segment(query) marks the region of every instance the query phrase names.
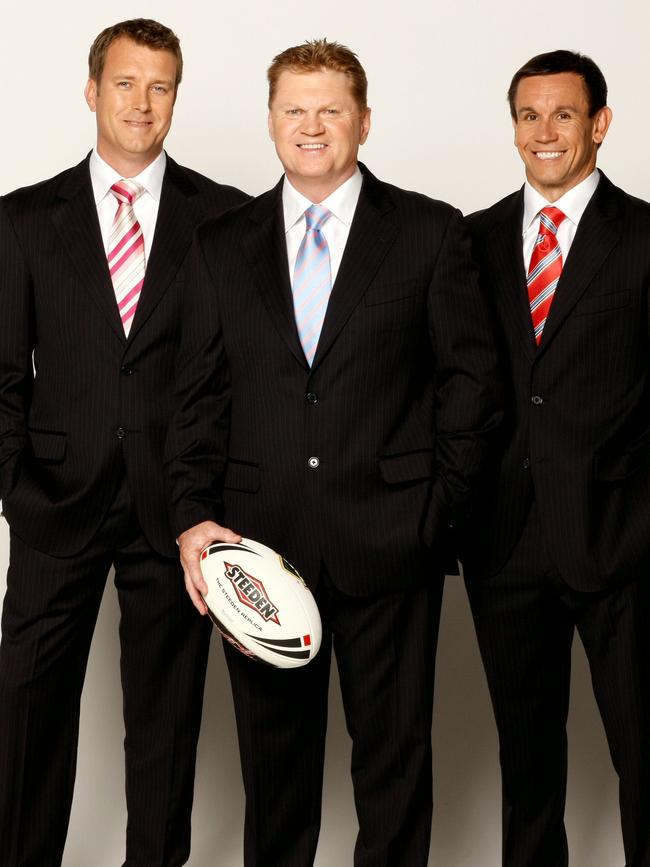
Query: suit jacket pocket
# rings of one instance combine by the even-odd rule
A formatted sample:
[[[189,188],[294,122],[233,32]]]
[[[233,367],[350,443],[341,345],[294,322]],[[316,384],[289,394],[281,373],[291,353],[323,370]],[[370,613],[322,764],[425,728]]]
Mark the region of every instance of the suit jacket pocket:
[[[644,467],[650,467],[650,431],[635,442],[621,454],[611,457],[600,455],[596,455],[595,472],[596,478],[603,481],[618,481],[628,478]]]
[[[415,296],[422,281],[418,279],[409,279],[411,280],[394,281],[378,283],[370,288],[365,294],[364,299],[366,306],[372,306],[400,301]]]
[[[233,459],[229,459],[227,465],[225,473],[224,484],[225,489],[235,490],[244,492],[255,493],[259,490],[260,484],[260,470],[258,465],[253,463]]]
[[[433,450],[424,450],[394,455],[380,456],[379,461],[379,467],[381,475],[385,482],[390,485],[406,484],[431,478],[434,471],[434,455]]]
[[[587,296],[582,299],[575,308],[575,315],[583,315],[604,312],[629,305],[630,294],[629,290],[622,290],[594,296]]]
[[[29,429],[28,434],[29,439],[33,456],[37,461],[48,463],[58,463],[64,459],[66,451],[66,434],[61,432],[48,431],[33,429]]]

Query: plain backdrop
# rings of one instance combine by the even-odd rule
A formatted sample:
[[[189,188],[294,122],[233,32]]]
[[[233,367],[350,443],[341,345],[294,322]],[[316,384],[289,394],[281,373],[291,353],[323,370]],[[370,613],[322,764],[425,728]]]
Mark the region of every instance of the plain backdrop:
[[[558,48],[580,50],[596,59],[608,80],[614,121],[600,155],[600,165],[614,182],[641,198],[650,199],[648,86],[650,82],[650,4],[645,0],[567,0],[561,5],[504,0],[500,3],[368,0],[208,2],[196,0],[92,4],[74,0],[16,3],[0,0],[1,109],[0,194],[47,177],[79,161],[94,143],[94,120],[83,100],[88,48],[100,29],[123,18],[153,17],[172,27],[181,38],[186,65],[167,149],[181,163],[256,195],[274,184],[280,169],[266,129],[266,69],[274,54],[305,39],[324,36],[341,41],[357,52],[368,73],[373,129],[360,155],[376,175],[400,186],[453,202],[466,212],[488,206],[522,184],[522,168],[514,147],[505,95],[512,73],[534,54]],[[445,867],[498,867],[500,854],[500,798],[496,734],[462,582],[447,579],[439,648],[433,737],[436,804],[430,864]],[[64,867],[118,867],[124,856],[123,731],[119,680],[116,593],[109,578],[92,650],[84,694],[76,791]],[[617,808],[617,789],[582,650],[576,640],[570,720],[570,763],[567,820],[573,867],[624,867]],[[231,696],[219,640],[213,641],[197,773],[191,867],[240,867],[243,803]],[[333,677],[319,867],[351,865],[356,821],[349,777],[350,746],[342,718],[338,685]],[[8,561],[8,528],[0,521],[0,594]]]

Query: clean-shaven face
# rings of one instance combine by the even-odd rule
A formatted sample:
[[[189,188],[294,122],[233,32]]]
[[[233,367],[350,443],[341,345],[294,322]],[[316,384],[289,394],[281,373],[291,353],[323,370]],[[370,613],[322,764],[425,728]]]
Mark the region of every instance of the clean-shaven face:
[[[589,116],[589,102],[584,80],[577,73],[559,73],[524,78],[519,82],[515,97],[516,116],[514,120],[515,144],[524,163],[528,182],[550,202],[555,201],[591,174],[596,165],[597,147],[604,139],[611,120],[611,110],[606,107]]]
[[[158,156],[171,123],[176,92],[175,84],[177,71],[176,58],[172,52],[164,49],[155,50],[136,43],[127,37],[120,37],[109,45],[100,83],[90,79],[86,85],[85,96],[90,109],[96,113],[98,154],[109,164],[128,178],[140,172]]]
[[[357,103],[346,74],[331,69],[305,73],[284,71],[279,76],[269,114],[269,132],[288,178],[295,187],[313,202],[321,202],[352,175],[356,169],[359,146],[365,142],[370,129],[370,109],[360,107]]]

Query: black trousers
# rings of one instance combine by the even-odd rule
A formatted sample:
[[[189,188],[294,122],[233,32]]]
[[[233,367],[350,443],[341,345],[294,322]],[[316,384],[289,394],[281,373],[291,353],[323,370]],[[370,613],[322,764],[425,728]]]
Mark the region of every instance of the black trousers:
[[[355,867],[425,867],[428,857],[432,809],[431,734],[434,671],[443,579],[434,578],[420,590],[371,598],[352,598],[340,593],[323,573],[316,594],[323,623],[323,642],[317,657],[304,669],[276,670],[246,658],[229,645],[225,645],[235,705],[246,799],[244,867],[311,867],[314,861],[320,826],[329,673],[332,647],[337,661],[347,726],[352,740],[352,775],[359,830],[354,856]]]
[[[575,629],[580,635],[589,663],[594,691],[619,781],[621,819],[627,867],[650,867],[650,579],[618,585],[600,593],[579,593],[566,585],[551,562],[534,506],[522,536],[509,561],[499,573],[486,579],[465,578],[499,733],[503,794],[503,867],[564,867],[569,863],[564,821],[567,768],[566,724],[569,702],[571,647]]]
[[[61,864],[73,793],[77,748],[80,699],[90,645],[108,571],[113,563],[121,613],[120,627],[121,671],[124,703],[127,817],[126,867],[180,867],[189,856],[194,769],[210,631],[207,623],[195,613],[186,594],[179,563],[153,552],[141,532],[124,482],[98,534],[84,551],[71,558],[55,558],[35,550],[12,534],[0,650],[0,867],[57,867]]]

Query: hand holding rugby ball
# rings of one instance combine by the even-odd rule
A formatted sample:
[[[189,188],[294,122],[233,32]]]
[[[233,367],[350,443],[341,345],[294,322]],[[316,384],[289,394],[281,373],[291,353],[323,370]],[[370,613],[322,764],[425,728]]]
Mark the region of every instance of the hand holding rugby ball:
[[[280,668],[292,668],[305,665],[315,656],[320,646],[322,633],[320,617],[314,598],[299,574],[281,555],[258,542],[244,538],[240,543],[214,542],[207,545],[200,554],[201,571],[209,591],[203,596],[212,621],[224,637],[247,656]]]

